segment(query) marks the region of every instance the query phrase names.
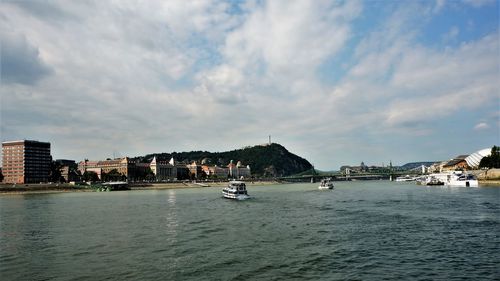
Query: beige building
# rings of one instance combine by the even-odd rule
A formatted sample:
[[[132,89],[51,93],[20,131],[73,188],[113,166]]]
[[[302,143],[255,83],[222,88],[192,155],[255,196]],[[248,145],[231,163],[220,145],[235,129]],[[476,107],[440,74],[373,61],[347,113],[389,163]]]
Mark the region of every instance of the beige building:
[[[2,172],[4,176],[3,183],[17,183],[21,184],[26,183],[33,183],[48,182],[52,159],[50,151],[50,143],[31,140],[19,140],[17,141],[2,142],[3,168]]]
[[[469,167],[465,159],[469,156],[467,155],[460,155],[455,158],[452,159],[442,166],[442,171],[450,171],[461,170],[465,170],[469,169]]]
[[[220,167],[216,165],[212,166],[204,165],[202,167],[203,172],[209,177],[212,176],[214,176],[218,178],[227,178],[229,172],[228,168]]]
[[[238,179],[243,178],[247,178],[251,176],[251,173],[250,166],[244,166],[239,160],[236,165],[235,163],[234,165],[233,160],[231,160],[229,165],[227,166],[229,174],[229,177]]]
[[[114,170],[123,175],[129,179],[136,174],[136,167],[135,162],[131,161],[128,157],[123,157],[125,158],[121,158],[110,160],[112,159],[101,161],[93,161],[85,160],[78,163],[78,169],[82,175],[83,174],[90,171],[97,173],[99,179],[102,179],[102,173],[108,173]]]
[[[177,168],[175,164],[173,157],[169,162],[157,161],[156,157],[154,157],[149,166],[151,170],[155,176],[157,181],[172,180],[176,180],[177,178]]]

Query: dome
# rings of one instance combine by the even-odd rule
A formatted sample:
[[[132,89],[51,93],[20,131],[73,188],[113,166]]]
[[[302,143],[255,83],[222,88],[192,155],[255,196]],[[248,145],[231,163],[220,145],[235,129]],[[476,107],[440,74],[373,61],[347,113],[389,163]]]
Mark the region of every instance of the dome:
[[[467,157],[465,159],[469,167],[474,168],[478,168],[479,164],[483,157],[489,156],[491,153],[491,148],[486,148],[484,149],[483,149],[473,153]]]

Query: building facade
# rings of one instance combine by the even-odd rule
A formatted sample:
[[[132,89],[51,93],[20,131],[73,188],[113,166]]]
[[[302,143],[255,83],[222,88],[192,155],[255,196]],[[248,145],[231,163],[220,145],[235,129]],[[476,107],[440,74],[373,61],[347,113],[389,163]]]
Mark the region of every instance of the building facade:
[[[470,155],[460,155],[452,159],[442,166],[442,171],[448,171],[463,170],[467,170],[469,167],[466,160],[465,159]]]
[[[81,174],[83,174],[86,172],[95,172],[99,179],[103,180],[103,175],[112,172],[110,171],[116,172],[122,175],[128,179],[132,179],[136,174],[136,164],[127,157],[123,158],[106,160],[102,161],[93,161],[85,160],[78,163],[78,169]]]
[[[189,178],[192,179],[198,179],[202,177],[202,173],[204,176],[204,173],[202,167],[202,166],[197,164],[196,161],[194,161],[190,164],[186,165],[186,166],[189,170]]]
[[[155,156],[149,165],[149,166],[155,177],[157,181],[176,180],[177,178],[177,168],[173,159],[173,157],[169,162],[163,161],[157,161],[156,157]]]
[[[227,166],[229,174],[228,176],[231,178],[236,178],[238,179],[243,178],[248,178],[252,175],[251,174],[250,166],[244,166],[239,160],[236,165],[235,163],[234,165],[233,160],[231,160],[228,166]]]
[[[18,183],[18,184],[48,182],[50,172],[52,159],[50,149],[50,143],[30,140],[20,140],[18,141],[8,141],[2,143],[3,167],[4,183]]]
[[[207,177],[220,178],[227,178],[229,173],[229,169],[224,167],[220,167],[216,165],[212,166],[207,165],[203,165],[202,168],[203,172],[205,173]]]

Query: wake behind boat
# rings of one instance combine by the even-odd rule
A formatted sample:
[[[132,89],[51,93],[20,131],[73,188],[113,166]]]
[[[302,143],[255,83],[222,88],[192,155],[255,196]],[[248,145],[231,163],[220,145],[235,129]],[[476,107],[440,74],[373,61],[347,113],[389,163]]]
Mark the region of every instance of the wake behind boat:
[[[224,198],[239,200],[243,200],[251,198],[250,197],[247,192],[245,183],[241,181],[231,181],[228,186],[223,189],[222,193]]]

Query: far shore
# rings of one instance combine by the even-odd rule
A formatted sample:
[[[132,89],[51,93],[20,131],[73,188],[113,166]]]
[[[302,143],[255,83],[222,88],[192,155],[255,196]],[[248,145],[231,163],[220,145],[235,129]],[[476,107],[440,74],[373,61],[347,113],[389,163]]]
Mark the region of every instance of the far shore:
[[[228,182],[206,182],[201,181],[197,182],[186,182],[164,183],[154,183],[143,185],[133,185],[135,184],[130,185],[130,190],[155,190],[172,189],[195,188],[221,187],[227,186]],[[282,184],[285,182],[275,181],[261,181],[255,180],[257,181],[245,181],[247,186],[266,185],[271,185]]]
[[[86,185],[76,185],[64,183],[57,184],[53,183],[48,183],[44,184],[0,184],[0,195],[11,194],[35,194],[56,193],[79,192],[95,192],[96,190]],[[173,182],[169,183],[135,183],[129,184],[129,190],[156,190],[177,189],[198,188],[221,187],[227,186],[228,182]],[[262,181],[257,180],[253,181],[246,181],[246,184],[250,186],[265,185],[273,185],[282,184],[285,182],[275,181]]]
[[[0,184],[0,195],[19,194],[38,194],[57,193],[80,192],[95,192],[96,190],[84,185],[75,185],[64,183],[56,184],[54,183],[48,184],[19,184],[15,185],[11,184]],[[214,187],[221,188],[227,185],[229,182],[206,182],[200,181],[198,182],[182,182],[160,183],[135,183],[129,185],[129,190],[158,190],[177,189],[200,188],[207,188]],[[246,181],[247,186],[278,185],[287,183],[289,182],[267,180],[265,181],[256,180],[254,181]],[[496,179],[494,180],[479,180],[480,187],[500,187],[500,179]]]

